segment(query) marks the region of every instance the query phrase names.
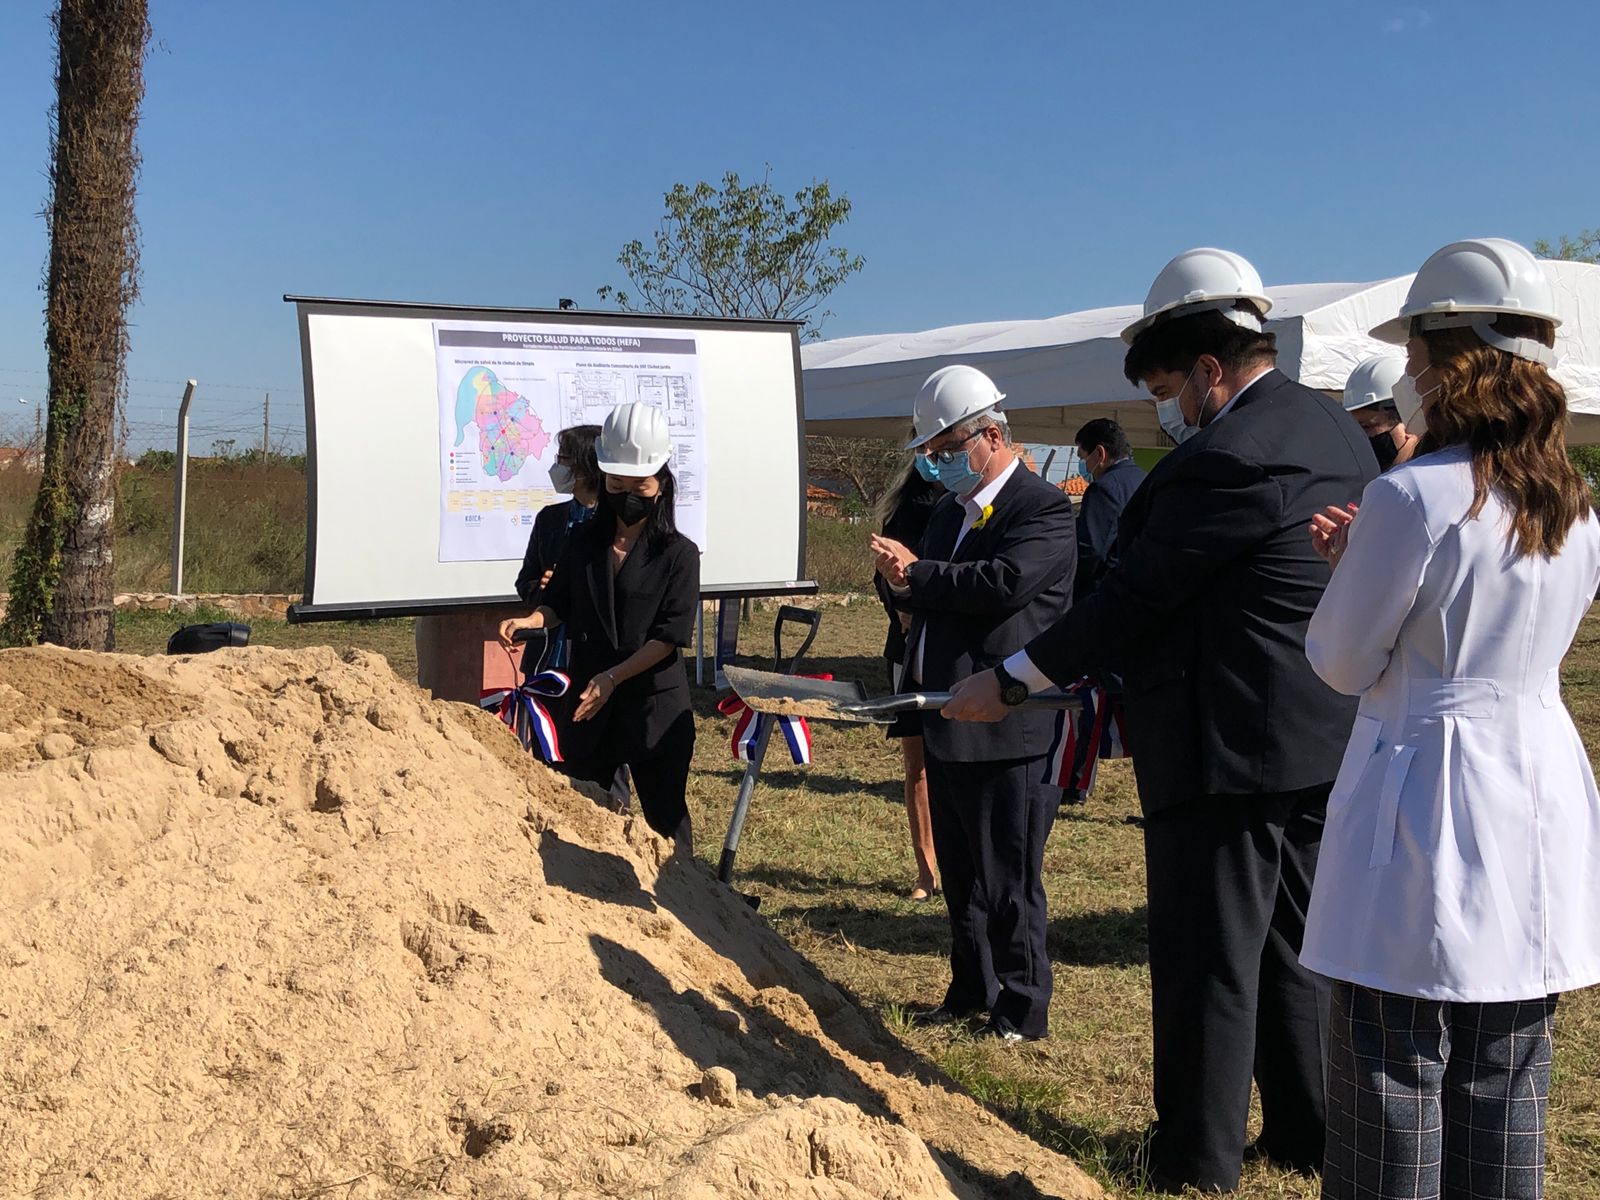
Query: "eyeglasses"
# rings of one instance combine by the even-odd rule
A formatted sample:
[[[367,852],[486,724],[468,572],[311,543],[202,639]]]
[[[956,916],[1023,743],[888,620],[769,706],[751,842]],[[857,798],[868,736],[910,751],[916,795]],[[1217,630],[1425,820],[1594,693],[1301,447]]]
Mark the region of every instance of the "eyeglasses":
[[[969,442],[984,432],[983,428],[973,431],[952,446],[938,451],[922,449],[918,453],[940,465],[949,465],[955,462]]]

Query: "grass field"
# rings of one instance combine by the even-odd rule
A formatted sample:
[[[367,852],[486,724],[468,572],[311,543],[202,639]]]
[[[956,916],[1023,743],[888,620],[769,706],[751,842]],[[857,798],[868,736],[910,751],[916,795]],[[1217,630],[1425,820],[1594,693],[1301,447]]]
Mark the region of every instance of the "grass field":
[[[265,464],[239,461],[195,461],[188,474],[184,589],[190,593],[298,593],[304,586],[306,547],[306,478],[303,470],[273,459]],[[121,592],[164,591],[169,587],[175,477],[171,469],[127,467],[117,476],[115,586]],[[870,585],[870,573],[863,575],[869,526],[811,517],[808,526],[808,574],[828,591],[852,591]],[[0,593],[8,589],[13,549],[26,526],[39,476],[20,468],[0,469]]]
[[[813,766],[793,767],[775,748],[762,775],[739,853],[737,886],[762,897],[761,913],[825,972],[878,1012],[903,1038],[1026,1133],[1083,1161],[1119,1197],[1129,1196],[1104,1174],[1104,1159],[1134,1136],[1152,1116],[1142,847],[1131,771],[1126,763],[1107,763],[1089,804],[1062,816],[1047,847],[1046,874],[1055,980],[1051,1039],[1033,1048],[1005,1049],[975,1043],[968,1037],[908,1030],[900,1017],[905,1008],[938,1002],[945,983],[946,924],[941,906],[904,900],[914,876],[901,800],[899,750],[871,729],[816,725]],[[1600,1194],[1600,990],[1565,997],[1559,1010],[1548,1180],[1550,1200],[1586,1200]],[[741,772],[728,755],[729,720],[715,716],[710,692],[697,693],[701,729],[690,793],[701,858],[715,863]],[[883,685],[881,611],[872,603],[827,608],[811,667]],[[264,644],[358,646],[383,652],[404,676],[415,669],[410,621],[300,626],[257,621],[254,640]],[[1567,701],[1593,748],[1600,732],[1600,620],[1586,620],[1564,673]],[[168,613],[142,612],[118,617],[119,646],[133,652],[157,652],[180,619]],[[1315,1197],[1316,1181],[1251,1165],[1238,1194],[1251,1200]],[[742,633],[741,647],[754,656],[770,652],[772,609],[760,606]]]

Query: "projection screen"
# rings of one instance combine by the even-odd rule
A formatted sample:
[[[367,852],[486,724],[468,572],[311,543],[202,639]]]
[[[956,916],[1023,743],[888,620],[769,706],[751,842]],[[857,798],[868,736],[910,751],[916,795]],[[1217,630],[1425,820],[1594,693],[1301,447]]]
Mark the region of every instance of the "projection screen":
[[[797,325],[793,322],[566,311],[498,309],[285,296],[298,307],[307,427],[308,529],[305,599],[290,611],[294,621],[412,615],[515,602],[514,581],[536,512],[559,497],[549,484],[559,428],[601,421],[616,403],[645,402],[664,410],[673,439],[679,525],[702,549],[702,594],[710,597],[815,591],[805,578],[804,416]]]

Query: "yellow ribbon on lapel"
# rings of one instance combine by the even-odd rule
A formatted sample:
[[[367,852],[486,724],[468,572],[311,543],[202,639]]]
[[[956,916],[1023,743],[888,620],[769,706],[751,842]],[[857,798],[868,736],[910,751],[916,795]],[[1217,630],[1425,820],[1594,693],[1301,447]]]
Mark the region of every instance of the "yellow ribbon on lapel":
[[[971,528],[975,531],[980,530],[985,526],[993,514],[994,510],[993,505],[983,505],[980,517],[975,521]]]

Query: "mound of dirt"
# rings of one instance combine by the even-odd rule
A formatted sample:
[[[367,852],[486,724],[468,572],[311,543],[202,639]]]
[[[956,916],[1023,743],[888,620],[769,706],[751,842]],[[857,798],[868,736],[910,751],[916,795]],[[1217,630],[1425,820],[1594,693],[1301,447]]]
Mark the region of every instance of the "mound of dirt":
[[[678,862],[642,822],[609,814],[527,757],[495,720],[466,706],[432,703],[375,656],[253,648],[184,659],[92,655],[50,649],[0,652],[0,1195],[42,1197],[380,1197],[443,1193],[499,1200],[592,1196],[886,1200],[1099,1195],[1078,1168],[1005,1126],[907,1053],[698,865]]]

